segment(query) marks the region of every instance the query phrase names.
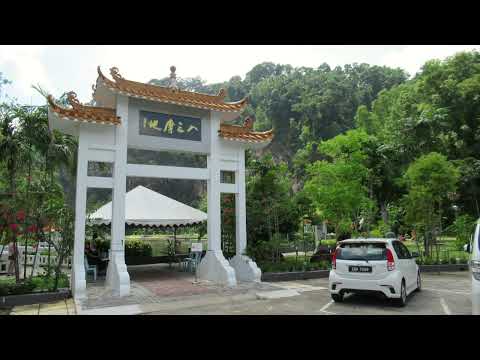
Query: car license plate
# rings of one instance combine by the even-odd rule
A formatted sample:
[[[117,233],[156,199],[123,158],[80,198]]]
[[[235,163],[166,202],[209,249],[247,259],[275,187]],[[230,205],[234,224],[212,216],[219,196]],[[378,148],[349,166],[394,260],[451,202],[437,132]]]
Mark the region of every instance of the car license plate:
[[[372,267],[368,266],[349,266],[349,272],[356,272],[367,273],[371,273],[372,271]]]

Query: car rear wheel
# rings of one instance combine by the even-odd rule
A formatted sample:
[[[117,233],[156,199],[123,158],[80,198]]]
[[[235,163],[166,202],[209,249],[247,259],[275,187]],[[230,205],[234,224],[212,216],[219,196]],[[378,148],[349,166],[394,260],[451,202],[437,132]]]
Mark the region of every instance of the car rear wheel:
[[[332,299],[336,302],[343,302],[344,298],[344,294],[340,292],[341,293],[335,294],[331,294]]]
[[[397,306],[402,307],[404,307],[406,304],[407,297],[406,290],[405,282],[406,281],[402,280],[400,294],[400,298],[395,300],[397,301],[396,302]]]

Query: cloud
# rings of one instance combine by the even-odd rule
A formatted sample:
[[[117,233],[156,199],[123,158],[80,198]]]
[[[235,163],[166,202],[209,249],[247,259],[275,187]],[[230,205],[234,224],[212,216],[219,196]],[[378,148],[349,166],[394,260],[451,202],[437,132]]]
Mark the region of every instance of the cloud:
[[[443,60],[447,57],[451,56],[458,52],[467,50],[480,49],[480,46],[468,45],[450,45],[446,46],[424,45],[411,45],[387,54],[380,60],[387,66],[396,67],[400,67],[404,69],[412,76],[414,76],[428,60],[437,59]]]
[[[31,88],[31,84],[39,84],[58,98],[65,91],[76,91],[81,102],[88,102],[91,98],[91,85],[97,80],[96,68],[98,64],[108,76],[110,67],[117,66],[124,78],[145,82],[153,78],[162,78],[168,76],[170,65],[176,65],[178,77],[193,77],[198,76],[210,83],[226,81],[236,75],[244,76],[253,66],[266,61],[284,64],[290,64],[295,67],[304,66],[315,68],[325,62],[332,67],[356,62],[405,68],[411,75],[415,74],[426,61],[433,58],[444,58],[462,50],[480,48],[480,46],[401,45],[385,46],[335,45],[321,46],[299,45],[204,45],[180,46],[170,45],[86,46],[0,46],[0,72],[14,83],[7,88],[8,94],[24,103],[42,104],[45,100]]]
[[[45,86],[54,88],[54,85],[50,81],[49,75],[46,70],[45,66],[41,60],[42,53],[46,48],[42,46],[0,46],[0,70],[6,78],[13,83],[6,88],[9,97],[18,98],[21,102],[29,104],[36,103],[42,98],[31,86],[41,82]]]

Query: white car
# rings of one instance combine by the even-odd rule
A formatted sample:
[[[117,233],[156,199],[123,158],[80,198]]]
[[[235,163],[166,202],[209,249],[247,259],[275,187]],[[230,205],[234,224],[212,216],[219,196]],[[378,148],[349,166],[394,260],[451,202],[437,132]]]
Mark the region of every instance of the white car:
[[[480,219],[478,219],[476,227],[475,232],[473,236],[473,240],[471,244],[471,256],[470,267],[472,274],[472,315],[480,315]]]
[[[421,278],[419,268],[415,260],[417,253],[411,254],[405,245],[396,239],[347,239],[339,242],[337,247],[332,256],[332,269],[329,274],[329,289],[333,300],[341,303],[346,293],[356,293],[369,292],[382,294],[387,298],[394,299],[401,306],[405,305],[409,294],[416,290],[421,290]]]

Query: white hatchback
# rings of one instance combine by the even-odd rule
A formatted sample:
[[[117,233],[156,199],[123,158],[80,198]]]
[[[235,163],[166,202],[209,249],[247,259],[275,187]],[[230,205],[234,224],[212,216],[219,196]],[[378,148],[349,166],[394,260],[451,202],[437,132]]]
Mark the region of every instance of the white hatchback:
[[[409,294],[416,290],[421,290],[421,278],[419,268],[415,260],[417,253],[410,253],[406,246],[397,239],[350,239],[339,242],[332,256],[332,269],[329,275],[329,289],[333,300],[341,303],[346,293],[359,293],[366,292],[383,294],[387,298],[395,299],[399,306],[405,306]]]

